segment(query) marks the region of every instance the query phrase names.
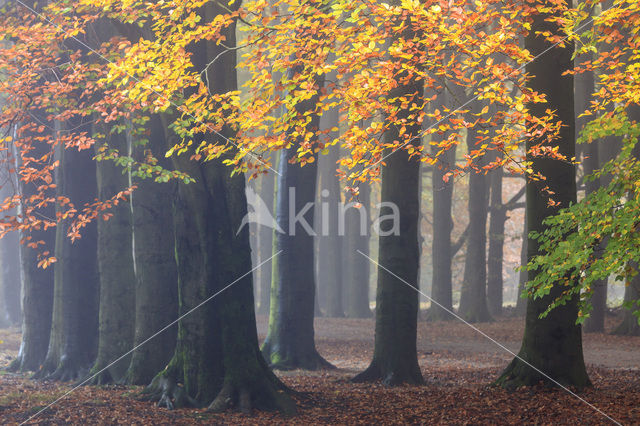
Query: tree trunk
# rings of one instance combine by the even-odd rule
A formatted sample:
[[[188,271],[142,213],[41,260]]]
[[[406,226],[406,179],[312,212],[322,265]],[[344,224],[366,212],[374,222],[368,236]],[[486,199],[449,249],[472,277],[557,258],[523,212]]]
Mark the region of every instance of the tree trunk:
[[[78,379],[87,373],[96,356],[98,328],[98,282],[97,259],[97,225],[94,221],[83,228],[81,238],[73,242],[67,236],[70,220],[60,220],[56,229],[55,255],[58,261],[54,264],[54,292],[51,334],[47,356],[41,368],[36,374],[36,378],[43,378],[66,381]],[[96,165],[92,158],[93,150],[79,151],[75,148],[59,148],[60,165],[57,171],[57,190],[59,196],[67,196],[79,211],[85,203],[92,202],[96,197]],[[78,128],[77,124],[69,123],[70,128]],[[91,127],[85,126],[80,131],[89,131]]]
[[[273,367],[284,369],[301,368],[310,370],[330,367],[330,364],[319,355],[315,347],[313,321],[315,309],[316,293],[314,244],[314,205],[316,198],[317,176],[317,161],[303,166],[292,164],[288,161],[296,156],[300,137],[288,133],[287,140],[293,142],[290,148],[281,150],[278,168],[276,203],[276,221],[282,232],[274,232],[274,253],[281,252],[273,261],[271,301],[268,333],[261,350],[265,358]],[[316,82],[318,93],[307,100],[301,101],[294,107],[299,117],[307,113],[309,119],[306,130],[317,134],[319,127],[319,115],[309,113],[316,108],[318,97],[323,82],[319,78]],[[289,70],[290,77],[294,77],[298,71],[295,67]]]
[[[499,168],[491,173],[490,178],[490,185],[491,199],[490,203],[489,240],[489,247],[487,272],[487,303],[490,315],[497,316],[502,315],[503,299],[503,271],[505,231],[505,224],[507,219],[506,210],[504,209],[502,197],[502,183],[503,169]]]
[[[258,277],[258,284],[260,287],[258,313],[261,315],[268,315],[270,302],[271,274],[271,269],[268,264],[256,271]],[[271,171],[260,177],[260,197],[264,202],[268,212],[273,215],[273,209],[275,192],[275,174]],[[268,259],[272,256],[273,236],[273,228],[263,225],[258,227],[258,258],[260,263]]]
[[[450,320],[454,318],[450,313],[453,312],[452,263],[453,254],[451,240],[451,234],[453,230],[452,207],[453,192],[454,188],[453,182],[443,182],[444,175],[455,166],[456,154],[456,144],[439,157],[438,163],[433,165],[432,172],[433,224],[432,258],[432,276],[431,305],[426,315],[427,320]],[[449,96],[445,92],[438,97],[440,104],[445,105]],[[434,156],[442,149],[433,143],[430,150]],[[443,135],[442,139],[447,138]]]
[[[394,152],[386,150],[382,170],[378,268],[378,275],[375,317],[376,321],[373,359],[369,367],[354,378],[355,382],[382,380],[387,385],[420,384],[424,382],[417,359],[417,320],[419,309],[419,264],[420,256],[419,233],[420,207],[420,162],[410,158],[407,150],[399,149]],[[408,103],[414,95],[420,96],[423,91],[423,82],[415,77],[388,93],[390,98],[406,98]],[[410,121],[411,111],[402,108],[397,114],[399,119],[408,119],[406,135],[418,135],[422,129],[420,124]],[[394,125],[383,134],[383,143],[390,144],[401,140],[398,130]],[[387,220],[380,220],[385,216],[393,218],[391,228],[386,225]],[[406,30],[404,36],[412,38],[412,31]],[[413,143],[420,144],[420,138]]]
[[[595,81],[593,71],[588,71],[576,75],[574,78],[575,83],[575,99],[576,133],[580,132],[588,121],[588,117],[578,117],[590,106],[595,90]],[[592,285],[594,290],[590,300],[593,308],[589,316],[584,323],[583,330],[586,332],[604,332],[604,324],[606,308],[607,292],[607,280],[597,280]],[[599,156],[599,142],[592,142],[583,148],[583,164],[585,177],[591,175],[600,167]],[[584,182],[585,186],[585,197],[594,192],[601,186],[600,178],[592,180],[587,180]],[[581,65],[593,59],[587,55],[583,54],[576,58],[575,65]],[[607,242],[603,241],[600,248],[604,248]],[[584,31],[588,31],[592,28],[590,24]]]
[[[97,219],[98,246],[97,250],[99,278],[99,303],[98,354],[90,374],[92,384],[106,384],[122,379],[128,367],[130,360],[128,356],[109,366],[114,361],[133,348],[135,320],[135,276],[133,260],[131,208],[129,202],[121,202],[109,211],[113,216],[107,221]],[[103,201],[108,200],[116,194],[129,186],[129,175],[123,173],[122,167],[111,161],[101,161],[96,164],[97,174],[98,200]],[[117,149],[120,155],[128,155],[127,136],[123,133],[111,135],[108,140],[108,148]]]
[[[338,227],[341,197],[340,183],[336,174],[337,164],[339,157],[339,146],[329,146],[329,153],[319,159],[319,170],[321,174],[320,208],[321,206],[319,234],[319,250],[318,257],[324,259],[324,263],[318,262],[318,288],[325,288],[326,298],[326,306],[325,313],[327,317],[344,317],[344,312],[342,300],[343,286],[343,278],[342,269],[343,255],[342,251],[343,237],[340,233]],[[336,117],[331,117],[329,125],[337,126],[338,117],[335,113]]]
[[[469,195],[468,202],[469,222],[468,233],[466,241],[466,251],[463,284],[461,291],[459,315],[469,322],[484,322],[492,320],[487,306],[486,289],[487,267],[486,244],[486,229],[489,192],[489,179],[481,168],[479,171],[471,170],[469,174]],[[467,146],[469,152],[477,148],[477,131],[469,128],[467,138]],[[479,114],[481,107],[481,102],[477,101],[472,104],[472,110]],[[481,161],[478,167],[482,166],[487,160]]]
[[[360,185],[358,200],[362,206],[358,209],[354,207],[347,208],[349,203],[345,206],[344,219],[345,223],[344,254],[344,272],[345,280],[344,285],[345,315],[350,318],[368,318],[372,316],[369,301],[370,261],[364,255],[369,256],[369,238],[371,226],[371,222],[369,213],[371,205],[370,200],[370,186],[364,183]]]
[[[20,302],[21,290],[20,261],[20,251],[19,232],[13,231],[4,236],[0,241],[0,264],[2,268],[2,272],[0,276],[0,283],[2,303],[5,317],[3,319],[7,325],[20,325],[22,318],[21,300]],[[6,197],[0,197],[3,201]],[[7,213],[11,215],[16,213]]]
[[[296,153],[296,145],[287,150],[282,150],[278,169],[276,207],[276,221],[283,232],[274,232],[274,253],[281,252],[273,261],[271,303],[268,334],[261,350],[266,359],[273,367],[284,369],[302,368],[311,370],[330,366],[317,352],[315,346],[313,325],[315,290],[314,255],[314,238],[302,224],[310,226],[313,222],[316,181],[316,162],[301,167],[287,161]],[[293,222],[295,216],[304,212],[306,207],[307,213],[297,222]],[[317,128],[317,117],[310,125]]]
[[[633,309],[624,309],[621,323],[613,330],[612,334],[616,335],[633,336],[640,336],[640,319],[633,314]],[[640,299],[640,275],[635,275],[627,287],[625,287],[624,302],[634,302],[635,309],[639,308],[637,304]],[[634,267],[638,268],[637,263]]]
[[[415,384],[422,384],[423,380],[417,360],[416,344],[418,307],[419,303],[418,290],[419,248],[418,242],[419,198],[419,162],[414,160],[410,161],[405,150],[399,150],[385,159],[387,165],[382,168],[382,202],[393,203],[398,207],[400,228],[398,235],[384,235],[391,231],[383,228],[379,239],[379,258],[376,314],[375,342],[373,360],[368,368],[353,379],[357,382],[382,380],[385,384],[396,385],[404,383]],[[384,138],[390,143],[396,135],[389,130]],[[381,207],[380,216],[388,215],[392,213],[388,207]]]
[[[10,364],[9,369],[13,371],[34,371],[39,369],[46,356],[50,337],[52,317],[54,280],[54,266],[43,269],[38,267],[38,250],[28,247],[26,243],[19,246],[20,267],[22,282],[22,337],[18,357]],[[30,237],[32,241],[44,241],[47,250],[53,250],[55,243],[55,228],[44,229],[40,228],[27,235],[21,232],[18,238],[22,239]],[[30,154],[35,158],[40,158],[44,155],[48,155],[51,148],[46,144],[32,141],[34,149]],[[19,189],[24,200],[36,193],[36,185],[19,180]],[[45,217],[55,219],[55,208],[52,204],[37,211]],[[23,135],[17,135],[17,140],[22,136],[29,138],[38,135],[29,133]],[[35,112],[35,116],[44,121],[44,116]]]
[[[192,404],[200,406],[211,402],[209,409],[217,411],[234,406],[247,413],[253,407],[264,409],[280,409],[286,412],[295,410],[284,386],[268,368],[259,351],[254,309],[251,260],[248,229],[239,230],[247,211],[244,176],[240,173],[230,177],[231,170],[223,165],[223,158],[204,163],[191,162],[186,156],[172,156],[175,168],[188,173],[196,182],[189,184],[179,183],[174,206],[177,263],[181,320],[178,325],[178,339],[174,356],[165,369],[156,376],[145,391],[148,397],[161,399],[159,404],[170,407]],[[211,93],[223,93],[237,88],[235,55],[225,55],[207,69],[207,80]],[[210,59],[221,53],[224,48],[212,42],[202,42],[189,47],[195,71],[203,70]],[[224,10],[210,3],[201,9],[202,22],[209,22]],[[235,46],[235,27],[230,25],[223,33],[227,46]],[[197,139],[222,142],[217,136],[200,134]],[[228,137],[232,136],[231,128],[223,128],[220,132]]]
[[[520,261],[521,269],[519,273],[519,278],[515,311],[515,315],[520,316],[524,316],[526,313],[527,298],[522,297],[528,278],[528,271],[524,268],[528,262],[527,254],[528,252],[528,241],[527,218],[526,210],[525,213],[521,249],[521,259]]]
[[[543,319],[538,318],[551,302],[562,293],[564,287],[556,283],[546,297],[536,299],[528,298],[524,337],[518,357],[511,362],[497,381],[499,385],[509,388],[525,385],[533,385],[541,381],[552,384],[549,378],[525,364],[524,360],[563,385],[581,388],[590,384],[583,359],[581,328],[576,322],[578,312],[577,297],[554,309]],[[573,158],[575,151],[575,134],[573,84],[573,76],[562,74],[572,68],[573,45],[569,43],[554,47],[541,36],[537,36],[535,32],[546,31],[557,35],[559,31],[556,24],[544,20],[550,16],[541,14],[534,17],[531,30],[525,39],[525,46],[537,59],[527,65],[527,71],[532,77],[529,83],[530,89],[547,95],[547,104],[529,104],[530,112],[536,116],[542,116],[547,108],[556,111],[558,118],[563,124],[558,138],[552,143],[565,158]],[[527,226],[530,231],[544,232],[543,220],[576,200],[575,168],[571,163],[531,156],[530,148],[541,141],[529,140],[527,144],[527,160],[532,162],[532,169],[546,177],[544,182],[528,180],[526,185],[527,207]],[[540,252],[536,240],[528,239],[528,261]],[[553,193],[553,199],[560,205],[548,207],[548,195],[541,191],[543,186],[548,186]],[[539,56],[545,49],[550,49],[543,55]]]
[[[146,179],[134,179],[138,188],[132,195],[132,207],[135,271],[136,275],[135,296],[135,322],[134,345],[137,349],[132,353],[131,361],[124,381],[129,384],[148,384],[159,370],[163,368],[170,359],[175,347],[177,335],[177,326],[173,326],[155,335],[178,317],[178,282],[176,261],[173,211],[170,207],[177,193],[175,182],[159,183]],[[152,154],[159,159],[159,164],[166,169],[171,168],[171,162],[163,157],[167,149],[167,132],[171,132],[159,115],[153,115],[149,124],[150,131],[149,146],[133,147],[135,157],[141,160],[145,149],[150,149]]]

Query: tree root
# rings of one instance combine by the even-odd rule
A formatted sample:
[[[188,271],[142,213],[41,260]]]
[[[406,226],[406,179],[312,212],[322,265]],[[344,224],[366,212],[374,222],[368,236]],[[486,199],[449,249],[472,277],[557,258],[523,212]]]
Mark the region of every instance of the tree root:
[[[501,387],[510,392],[512,392],[522,387],[530,387],[542,384],[548,387],[552,387],[557,386],[557,384],[517,358],[515,358],[505,369],[499,377],[491,385]],[[587,379],[586,383],[576,384],[562,383],[565,381],[561,378],[553,378],[564,386],[571,386],[579,389],[591,386],[591,382]]]
[[[182,384],[178,382],[171,370],[165,370],[157,375],[147,387],[139,394],[137,399],[145,401],[157,401],[157,406],[172,410],[172,409],[184,407],[191,407],[200,408],[200,404],[188,395]]]
[[[449,321],[455,318],[452,314],[439,307],[434,307],[432,304],[432,307],[425,311],[423,315],[423,320],[428,322],[445,321]]]
[[[53,372],[45,366],[36,372],[32,377],[33,379],[42,380],[59,381],[63,382],[76,381],[83,377],[87,377],[87,369],[71,364],[73,363],[67,362],[63,357]]]
[[[378,362],[373,361],[368,368],[351,379],[351,382],[356,383],[368,383],[381,381],[384,385],[391,386],[397,386],[402,384],[419,385],[424,385],[424,380],[420,372],[411,372],[409,368],[400,368],[396,370],[391,370],[385,371],[379,366]]]
[[[311,371],[325,369],[330,370],[337,368],[326,360],[314,349],[312,353],[301,356],[282,356],[278,353],[272,351],[270,346],[265,345],[262,349],[262,354],[268,365],[272,369],[287,371],[298,369],[310,370]]]
[[[229,380],[225,381],[223,387],[217,396],[206,410],[213,412],[222,412],[234,409],[244,414],[250,414],[254,408],[259,410],[272,411],[279,411],[286,416],[290,416],[296,413],[296,409],[295,404],[286,390],[266,377],[258,380],[252,383],[240,384]]]

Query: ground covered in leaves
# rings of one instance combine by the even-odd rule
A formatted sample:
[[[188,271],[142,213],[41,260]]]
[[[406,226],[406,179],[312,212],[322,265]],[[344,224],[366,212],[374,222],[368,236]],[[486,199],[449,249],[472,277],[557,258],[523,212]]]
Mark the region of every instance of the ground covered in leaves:
[[[82,387],[65,396],[72,387],[68,384],[31,381],[26,376],[0,372],[0,424],[19,424],[28,420],[28,424],[129,424],[134,425],[189,424],[417,424],[515,424],[524,423],[547,424],[605,424],[611,422],[587,404],[593,405],[622,424],[640,424],[640,338],[611,336],[606,334],[585,335],[585,355],[594,387],[579,393],[581,400],[560,389],[526,388],[511,393],[487,386],[513,356],[471,328],[458,322],[420,323],[418,343],[419,355],[426,386],[389,388],[382,385],[352,384],[348,379],[356,372],[366,367],[372,353],[373,320],[318,319],[316,329],[319,352],[339,369],[319,372],[291,371],[277,374],[297,392],[299,415],[286,419],[275,413],[255,413],[249,417],[234,413],[212,414],[195,409],[168,410],[157,408],[153,403],[136,401],[135,395],[140,388],[119,386],[103,387]],[[504,318],[489,324],[478,324],[478,328],[511,350],[517,351],[522,331],[522,319]],[[19,344],[18,330],[0,330],[0,363],[5,364],[15,355]],[[265,328],[265,319],[261,318],[258,325],[262,336]],[[60,401],[43,411],[39,412],[60,397]],[[616,318],[610,318],[608,325],[614,326]]]

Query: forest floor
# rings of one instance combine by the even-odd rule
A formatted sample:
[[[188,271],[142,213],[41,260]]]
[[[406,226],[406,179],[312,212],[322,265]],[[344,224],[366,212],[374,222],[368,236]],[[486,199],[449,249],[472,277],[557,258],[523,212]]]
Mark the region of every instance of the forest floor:
[[[355,373],[367,367],[373,348],[374,320],[332,319],[318,318],[316,322],[316,339],[319,352],[338,369],[313,372],[293,371],[277,373],[285,383],[300,393],[297,399],[299,411],[297,417],[285,418],[276,413],[255,413],[248,417],[237,413],[213,414],[196,409],[169,410],[157,408],[154,403],[137,401],[134,396],[140,388],[123,386],[83,387],[74,391],[27,423],[46,425],[78,424],[179,425],[202,424],[293,424],[300,425],[333,424],[604,424],[612,422],[592,408],[589,403],[622,424],[640,424],[640,337],[622,337],[605,334],[584,334],[584,350],[589,374],[594,386],[579,393],[580,399],[561,389],[527,388],[511,392],[488,386],[514,356],[468,326],[457,321],[429,323],[420,322],[418,336],[419,359],[426,385],[391,388],[378,384],[353,384],[348,381]],[[0,376],[0,424],[20,424],[72,389],[70,384],[32,381],[25,376],[1,371]],[[523,329],[523,319],[501,318],[494,322],[474,325],[515,353],[518,349]],[[20,338],[18,330],[0,330],[0,365],[6,365],[17,353]],[[266,318],[258,317],[259,334],[263,337],[266,327]],[[619,321],[611,316],[607,321],[607,328],[612,328]]]

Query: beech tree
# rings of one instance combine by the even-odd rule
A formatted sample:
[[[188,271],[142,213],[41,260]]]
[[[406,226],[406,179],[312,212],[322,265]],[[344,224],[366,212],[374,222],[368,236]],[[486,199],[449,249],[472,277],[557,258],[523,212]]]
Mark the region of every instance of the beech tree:
[[[561,27],[552,19],[561,13],[553,10],[547,13],[537,13],[532,17],[531,32],[525,37],[525,47],[535,56],[548,49],[547,53],[527,65],[527,70],[532,76],[528,83],[529,88],[545,96],[548,103],[528,105],[534,116],[542,116],[547,108],[554,109],[562,126],[555,140],[540,139],[527,141],[527,158],[534,173],[539,173],[545,179],[528,179],[526,188],[527,206],[527,228],[529,232],[543,233],[547,226],[543,220],[555,214],[562,208],[576,202],[575,166],[570,162],[575,153],[575,126],[573,76],[565,74],[573,68],[573,44],[566,42],[557,45],[538,32],[547,32],[552,35],[561,34]],[[525,330],[521,348],[518,354],[499,377],[496,383],[508,388],[526,385],[533,385],[541,381],[550,383],[549,377],[563,385],[582,387],[590,385],[583,358],[581,328],[576,322],[578,315],[578,299],[574,297],[542,318],[550,303],[563,292],[563,288],[554,282],[547,296],[538,298],[528,297]],[[562,156],[561,160],[535,155],[535,150],[543,146],[554,148]],[[532,260],[540,251],[539,242],[529,234],[528,247],[528,261]],[[535,271],[529,270],[529,279],[534,279]],[[552,193],[553,203],[548,202]]]

